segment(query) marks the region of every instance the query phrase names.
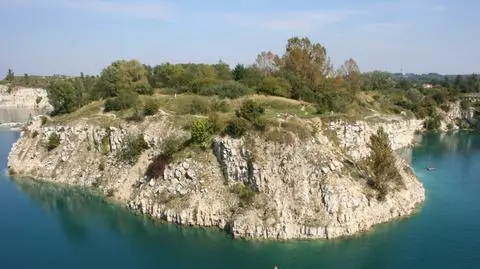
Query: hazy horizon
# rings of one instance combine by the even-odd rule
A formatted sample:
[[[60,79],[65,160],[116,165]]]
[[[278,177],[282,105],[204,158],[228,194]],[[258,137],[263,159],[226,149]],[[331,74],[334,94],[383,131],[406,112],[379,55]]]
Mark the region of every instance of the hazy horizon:
[[[227,3],[217,0],[207,0],[200,3],[190,0],[177,1],[89,0],[82,1],[74,0],[0,0],[0,32],[3,37],[0,55],[0,77],[10,68],[18,75],[25,73],[40,75],[64,74],[68,75],[97,74],[113,61],[121,59],[136,59],[146,64],[155,65],[165,62],[180,63],[215,63],[221,60],[233,66],[238,63],[251,65],[259,52],[269,50],[280,55],[284,52],[287,39],[294,36],[305,36],[325,46],[333,64],[337,67],[350,57],[357,61],[362,71],[382,70],[394,73],[416,73],[463,74],[480,73],[480,60],[475,52],[480,43],[480,37],[474,34],[478,20],[476,12],[480,6],[479,2],[457,3],[450,1],[427,1],[399,0],[338,1],[334,3],[320,3],[310,0],[292,2],[268,0]]]

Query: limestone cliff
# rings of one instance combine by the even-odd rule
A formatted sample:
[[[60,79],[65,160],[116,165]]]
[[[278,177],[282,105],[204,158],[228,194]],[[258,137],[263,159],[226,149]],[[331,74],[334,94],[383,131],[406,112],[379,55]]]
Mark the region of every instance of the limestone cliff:
[[[26,122],[30,117],[51,112],[53,108],[50,104],[46,90],[38,88],[33,88],[15,87],[10,90],[10,92],[8,86],[0,85],[0,123],[11,122]]]
[[[364,122],[352,123],[338,122],[324,123],[318,119],[304,120],[304,124],[310,128],[312,136],[302,140],[296,137],[289,145],[269,141],[259,135],[239,139],[224,137],[214,137],[212,148],[204,151],[187,151],[165,167],[162,177],[155,179],[144,176],[148,166],[161,151],[161,146],[166,137],[171,135],[188,138],[190,134],[175,125],[175,119],[168,115],[155,115],[138,124],[123,123],[116,127],[106,128],[82,122],[59,126],[41,126],[38,118],[25,127],[18,142],[13,146],[8,161],[9,167],[18,177],[27,176],[42,180],[94,188],[136,212],[183,225],[219,227],[239,238],[287,239],[332,238],[347,236],[370,229],[374,225],[412,214],[418,204],[424,200],[424,189],[406,162],[398,157],[397,164],[406,187],[391,192],[383,202],[376,199],[374,190],[367,186],[367,178],[356,165],[356,160],[369,155],[366,144],[371,134],[381,125],[387,131],[396,149],[412,144],[413,133],[421,126],[415,121],[399,121],[371,124]],[[127,134],[143,133],[149,147],[134,165],[128,165],[118,161],[117,155]],[[252,201],[247,203],[233,190],[237,186],[247,186],[257,192]],[[60,146],[50,152],[45,149],[46,138],[53,132],[59,134],[61,139]],[[332,136],[332,131],[338,134],[338,142]]]

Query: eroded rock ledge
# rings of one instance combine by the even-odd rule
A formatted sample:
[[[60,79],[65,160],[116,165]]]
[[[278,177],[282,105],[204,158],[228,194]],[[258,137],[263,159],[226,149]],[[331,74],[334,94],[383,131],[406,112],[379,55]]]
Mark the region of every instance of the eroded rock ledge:
[[[236,139],[225,137],[215,137],[211,150],[184,155],[169,164],[159,179],[151,179],[144,176],[149,163],[159,154],[162,142],[169,135],[188,137],[188,133],[176,127],[169,115],[157,115],[140,124],[106,128],[79,122],[61,126],[41,126],[39,119],[26,126],[17,143],[13,145],[8,161],[9,167],[19,177],[27,176],[42,180],[94,188],[136,212],[183,225],[220,227],[238,238],[273,239],[300,239],[333,238],[352,235],[369,229],[374,225],[412,214],[418,204],[425,199],[423,186],[417,179],[406,162],[398,157],[397,163],[406,187],[388,194],[385,201],[378,201],[373,190],[369,188],[354,164],[358,159],[368,156],[367,141],[380,125],[389,134],[394,149],[411,145],[415,131],[421,128],[421,121],[395,121],[371,124],[365,122],[347,123],[339,121],[324,124],[318,120],[304,121],[317,130],[312,137],[302,141],[297,138],[289,145],[271,142],[259,137]],[[118,163],[116,155],[126,134],[143,133],[151,148],[142,154],[135,166]],[[248,206],[231,190],[237,184],[247,185],[259,192]],[[51,132],[59,133],[61,140],[60,147],[48,152],[44,145]],[[332,141],[331,132],[338,134],[338,141]]]

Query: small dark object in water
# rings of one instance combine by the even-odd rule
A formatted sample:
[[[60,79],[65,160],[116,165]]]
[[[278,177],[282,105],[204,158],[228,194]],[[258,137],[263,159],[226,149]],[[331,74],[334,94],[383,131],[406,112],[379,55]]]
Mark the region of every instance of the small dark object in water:
[[[436,169],[437,168],[431,167],[427,167],[427,169],[426,167],[427,171],[432,171]]]

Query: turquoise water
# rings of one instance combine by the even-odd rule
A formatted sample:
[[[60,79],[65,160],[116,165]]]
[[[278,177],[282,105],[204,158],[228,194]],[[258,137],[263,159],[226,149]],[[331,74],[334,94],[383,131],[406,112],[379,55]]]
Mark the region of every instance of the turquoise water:
[[[324,268],[480,268],[480,135],[476,133],[461,133],[453,135],[427,135],[421,146],[414,150],[412,157],[414,168],[427,188],[427,201],[416,216],[389,224],[382,225],[374,231],[347,240],[279,243],[257,243],[231,240],[226,234],[213,230],[186,228],[165,224],[156,224],[144,218],[132,215],[120,208],[106,204],[99,199],[79,190],[70,190],[28,181],[11,181],[3,172],[0,178],[0,269],[21,268],[67,268],[71,269],[82,268],[129,268],[190,268],[201,269],[230,268],[235,269],[272,268],[276,263],[280,269]],[[3,131],[0,135],[0,165],[5,169],[7,155],[11,145],[18,137],[18,133]],[[425,171],[425,166],[435,166],[437,170],[430,172]]]

